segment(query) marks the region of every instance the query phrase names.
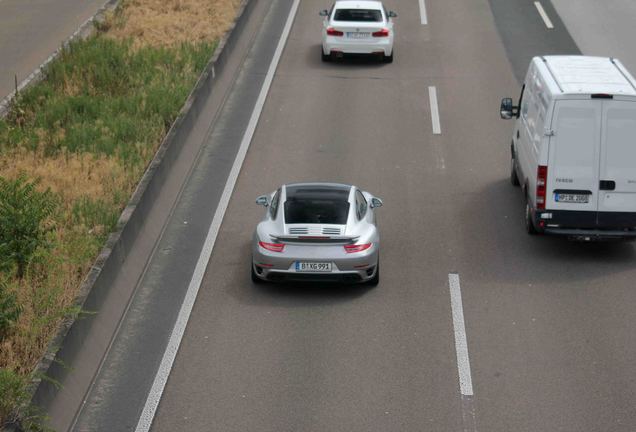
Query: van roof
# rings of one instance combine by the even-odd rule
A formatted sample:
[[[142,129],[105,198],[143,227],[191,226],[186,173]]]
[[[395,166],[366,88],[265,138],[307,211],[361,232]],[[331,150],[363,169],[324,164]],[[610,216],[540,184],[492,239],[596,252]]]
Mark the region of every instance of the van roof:
[[[636,96],[636,81],[620,62],[616,59],[605,57],[579,56],[544,56],[535,58],[538,68],[546,67],[554,82],[560,91],[556,93],[569,94],[593,94],[600,93],[607,94]]]

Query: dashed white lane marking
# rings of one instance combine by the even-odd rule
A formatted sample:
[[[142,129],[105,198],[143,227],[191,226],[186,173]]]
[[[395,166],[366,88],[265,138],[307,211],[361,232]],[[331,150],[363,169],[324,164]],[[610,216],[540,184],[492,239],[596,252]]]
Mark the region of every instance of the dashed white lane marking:
[[[548,29],[553,29],[554,27],[549,17],[544,9],[542,5],[539,1],[535,1],[534,3],[536,8],[537,8],[538,12],[543,20],[545,24]]]
[[[294,0],[281,36],[247,127],[244,134],[236,157],[211,224],[182,305],[163,357],[136,428],[136,432],[146,432],[150,429],[181,342],[206,269],[212,253],[216,238],[218,233],[241,168],[256,128],[276,70],[294,21],[300,0]]]
[[[425,0],[419,0],[419,4],[421,23],[422,25],[426,25],[428,24],[426,7],[425,2]]]
[[[433,134],[441,134],[441,128],[439,111],[438,107],[438,103],[436,87],[432,86],[428,87],[429,92],[429,96],[432,122]]]
[[[459,275],[456,273],[449,273],[449,283],[456,352],[461,398],[462,420],[464,432],[477,432],[476,423],[476,417],[474,403],[474,396],[466,333]]]
[[[449,282],[453,323],[455,339],[455,343],[459,376],[460,390],[462,395],[469,396],[473,396],[473,390],[468,349],[465,326],[459,275],[456,272],[449,274]]]

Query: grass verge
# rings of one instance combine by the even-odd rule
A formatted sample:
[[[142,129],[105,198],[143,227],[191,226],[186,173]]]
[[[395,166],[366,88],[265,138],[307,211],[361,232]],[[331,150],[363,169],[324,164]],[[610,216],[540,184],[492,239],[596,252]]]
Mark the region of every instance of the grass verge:
[[[62,321],[76,315],[73,305],[81,282],[114,226],[135,187],[216,46],[216,40],[231,23],[241,0],[128,0],[92,37],[71,44],[45,71],[45,79],[19,95],[6,118],[0,120],[0,222],[6,229],[0,229],[0,427],[19,420],[26,430],[39,430],[42,426],[40,416],[29,407],[26,387],[33,369],[43,354]],[[204,21],[196,28],[189,23]],[[172,14],[179,19],[164,20]]]

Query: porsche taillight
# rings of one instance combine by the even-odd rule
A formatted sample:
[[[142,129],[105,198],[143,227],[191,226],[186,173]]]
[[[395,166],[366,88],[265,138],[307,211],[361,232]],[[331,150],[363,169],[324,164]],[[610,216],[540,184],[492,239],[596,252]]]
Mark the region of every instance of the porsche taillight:
[[[269,251],[276,252],[283,252],[285,245],[286,244],[274,243],[270,243],[259,241],[259,246],[264,249]]]
[[[348,253],[356,253],[364,251],[368,249],[372,246],[372,243],[369,243],[365,244],[356,244],[344,245],[345,252]]]

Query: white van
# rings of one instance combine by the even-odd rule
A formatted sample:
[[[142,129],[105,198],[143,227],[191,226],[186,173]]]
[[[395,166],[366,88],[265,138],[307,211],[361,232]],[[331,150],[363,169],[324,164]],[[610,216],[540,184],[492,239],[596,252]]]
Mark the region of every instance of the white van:
[[[521,185],[526,198],[526,226],[529,233],[557,234],[584,240],[607,238],[636,238],[636,80],[617,59],[583,56],[547,56],[532,58],[517,107],[509,97],[502,100],[500,114],[503,119],[516,118],[511,147],[511,183]]]

